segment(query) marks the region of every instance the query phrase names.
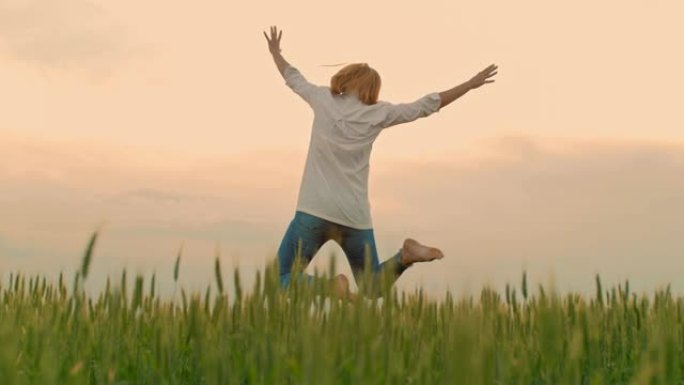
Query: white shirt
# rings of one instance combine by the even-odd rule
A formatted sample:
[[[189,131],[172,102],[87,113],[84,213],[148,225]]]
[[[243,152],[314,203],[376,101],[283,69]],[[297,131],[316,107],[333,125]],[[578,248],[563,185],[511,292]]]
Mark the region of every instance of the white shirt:
[[[313,109],[314,115],[309,148],[298,197],[297,210],[340,224],[357,229],[372,229],[372,224],[368,194],[369,160],[373,142],[384,128],[412,121],[439,111],[441,99],[438,93],[430,93],[411,103],[393,104],[379,100],[375,105],[366,105],[353,94],[334,95],[328,86],[320,86],[309,83],[296,68],[290,65],[284,71],[285,84],[305,100]]]

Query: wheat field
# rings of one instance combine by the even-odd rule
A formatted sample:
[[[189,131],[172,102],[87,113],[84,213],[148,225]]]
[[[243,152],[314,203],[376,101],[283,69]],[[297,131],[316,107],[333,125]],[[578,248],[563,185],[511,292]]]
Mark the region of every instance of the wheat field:
[[[521,282],[507,286],[503,294],[485,286],[478,295],[455,298],[449,294],[439,301],[430,299],[419,290],[410,293],[384,288],[382,298],[365,298],[352,302],[334,297],[323,276],[312,285],[296,283],[286,290],[280,289],[274,265],[258,271],[254,285],[243,289],[239,269],[230,273],[231,296],[226,289],[219,259],[215,262],[215,279],[205,292],[187,292],[179,286],[173,297],[165,298],[156,293],[156,277],[128,277],[125,269],[117,280],[107,280],[99,294],[89,296],[84,289],[98,232],[94,232],[86,249],[80,269],[71,278],[61,274],[56,282],[49,282],[45,277],[14,274],[0,284],[0,384],[452,384],[683,384],[684,298],[673,295],[668,287],[647,295],[630,292],[629,283],[603,289],[599,275],[596,279],[596,294],[590,298],[571,293],[562,295],[541,286],[531,288],[523,271]],[[182,271],[180,251],[171,269],[175,282]]]

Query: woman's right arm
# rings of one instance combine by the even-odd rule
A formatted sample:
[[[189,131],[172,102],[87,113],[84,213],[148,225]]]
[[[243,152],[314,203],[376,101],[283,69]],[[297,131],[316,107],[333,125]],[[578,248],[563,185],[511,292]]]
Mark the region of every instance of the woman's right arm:
[[[486,80],[496,74],[496,65],[491,65],[484,70],[480,72],[468,81],[443,92],[434,92],[424,96],[416,101],[409,103],[394,104],[383,102],[382,107],[384,111],[382,120],[379,124],[380,128],[385,128],[399,124],[410,122],[420,118],[428,116],[438,111],[443,107],[449,104],[469,91],[479,87],[484,84],[494,82],[494,80]]]
[[[441,100],[440,108],[444,107],[468,92],[473,89],[477,88],[484,84],[494,82],[494,80],[486,80],[488,79],[496,74],[497,66],[492,64],[469,80],[448,90],[439,93]]]

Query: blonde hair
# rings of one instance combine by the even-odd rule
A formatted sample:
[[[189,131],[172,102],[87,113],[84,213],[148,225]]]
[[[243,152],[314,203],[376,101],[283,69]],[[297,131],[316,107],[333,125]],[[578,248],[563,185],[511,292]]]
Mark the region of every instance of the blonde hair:
[[[378,73],[366,63],[357,63],[347,65],[341,69],[331,78],[330,85],[331,91],[335,94],[341,94],[351,91],[355,91],[358,95],[360,100],[367,105],[375,104],[378,100],[381,83],[381,79]]]

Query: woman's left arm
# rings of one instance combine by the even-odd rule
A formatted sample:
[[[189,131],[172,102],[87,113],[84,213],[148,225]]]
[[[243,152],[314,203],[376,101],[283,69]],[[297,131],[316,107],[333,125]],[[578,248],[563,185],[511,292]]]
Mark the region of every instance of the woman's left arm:
[[[284,72],[289,64],[284,58],[281,53],[280,42],[282,35],[282,29],[279,33],[276,26],[271,26],[271,38],[269,39],[268,35],[264,32],[268,45],[269,50],[273,57],[275,63],[280,73],[284,76]]]
[[[271,38],[269,38],[264,31],[268,44],[269,50],[280,73],[283,77],[289,87],[311,105],[319,88],[315,85],[306,80],[306,78],[294,67],[284,59],[280,52],[280,41],[282,34],[282,30],[278,32],[277,27],[273,26],[271,29]]]

